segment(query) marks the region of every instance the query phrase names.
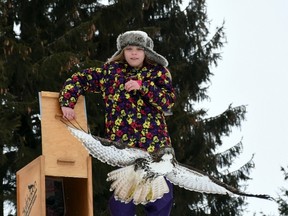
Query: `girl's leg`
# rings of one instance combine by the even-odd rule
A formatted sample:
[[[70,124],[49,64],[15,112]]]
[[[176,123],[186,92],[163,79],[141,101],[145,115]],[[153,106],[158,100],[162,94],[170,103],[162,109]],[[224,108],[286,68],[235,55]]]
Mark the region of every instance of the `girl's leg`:
[[[135,206],[133,202],[130,202],[126,204],[115,199],[114,196],[115,195],[112,195],[109,201],[109,208],[111,216],[135,216]]]
[[[165,194],[162,198],[157,200],[154,202],[148,203],[146,206],[145,204],[145,209],[147,216],[169,216],[173,203],[173,184],[166,180],[167,184],[169,188],[169,192]]]

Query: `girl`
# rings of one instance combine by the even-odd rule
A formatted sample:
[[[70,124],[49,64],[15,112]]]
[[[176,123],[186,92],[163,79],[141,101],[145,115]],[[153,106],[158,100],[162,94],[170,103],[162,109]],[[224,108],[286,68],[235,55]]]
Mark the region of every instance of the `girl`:
[[[59,101],[64,117],[71,120],[76,117],[73,109],[77,101],[78,96],[87,92],[101,92],[105,103],[105,117],[106,137],[111,140],[123,142],[132,147],[140,148],[150,152],[157,151],[160,147],[172,145],[168,132],[164,114],[174,105],[175,95],[170,74],[167,69],[168,63],[166,59],[153,50],[153,41],[145,32],[139,31],[128,31],[118,36],[117,41],[117,52],[100,68],[89,68],[77,73],[73,74],[72,77],[67,79],[60,93]],[[171,183],[167,182],[171,192],[166,194],[160,199],[145,205],[145,210],[148,216],[158,215],[165,216],[170,214],[173,200],[173,189]],[[135,207],[133,202],[126,204],[119,201],[112,196],[109,202],[109,208],[112,216],[116,216],[121,215],[126,216],[135,215]]]

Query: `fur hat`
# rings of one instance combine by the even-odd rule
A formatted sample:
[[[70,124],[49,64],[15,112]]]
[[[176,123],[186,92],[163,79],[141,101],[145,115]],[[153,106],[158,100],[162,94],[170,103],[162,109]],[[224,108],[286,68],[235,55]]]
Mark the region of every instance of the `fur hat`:
[[[111,58],[111,59],[119,54],[122,50],[124,48],[129,45],[139,46],[144,48],[144,51],[147,58],[165,67],[169,65],[167,59],[153,50],[154,44],[151,38],[145,32],[141,31],[128,31],[124,33],[119,35],[117,39],[117,50]]]

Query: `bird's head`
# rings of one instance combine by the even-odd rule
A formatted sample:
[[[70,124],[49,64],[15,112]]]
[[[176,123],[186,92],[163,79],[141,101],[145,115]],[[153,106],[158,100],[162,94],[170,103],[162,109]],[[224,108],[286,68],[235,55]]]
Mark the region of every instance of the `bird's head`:
[[[174,158],[175,154],[174,149],[171,147],[166,146],[161,148],[160,148],[155,152],[151,153],[151,155],[154,161],[166,160],[170,160]]]

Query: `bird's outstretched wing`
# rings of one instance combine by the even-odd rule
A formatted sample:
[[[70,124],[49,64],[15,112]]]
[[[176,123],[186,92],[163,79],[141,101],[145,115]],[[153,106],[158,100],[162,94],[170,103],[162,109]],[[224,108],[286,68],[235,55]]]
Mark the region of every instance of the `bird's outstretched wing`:
[[[150,158],[149,153],[143,150],[135,148],[131,148],[127,147],[123,144],[116,142],[109,141],[109,140],[94,136],[82,130],[75,128],[72,126],[67,125],[68,129],[85,147],[93,157],[99,160],[112,166],[124,167],[133,164],[136,159],[141,158]]]
[[[251,194],[240,191],[232,186],[228,185],[221,181],[201,171],[176,162],[172,172],[166,174],[165,177],[172,183],[187,190],[199,192],[204,193],[215,194],[232,195],[232,194],[244,196],[261,198],[265,199],[274,200],[273,198],[268,195],[264,194]]]
[[[180,164],[176,163],[171,173],[166,174],[166,178],[173,184],[186,189],[187,190],[199,192],[203,193],[222,194],[232,194],[230,191],[214,182],[206,175],[202,174],[201,173],[180,165]]]
[[[219,180],[197,169],[178,163],[173,153],[174,160],[166,161],[166,167],[170,167],[166,173],[160,173],[152,167],[163,160],[163,155],[172,153],[167,152],[162,155],[160,160],[143,150],[135,148],[130,148],[121,143],[109,141],[109,140],[94,136],[80,129],[67,125],[68,129],[85,147],[93,157],[112,166],[123,167],[108,174],[107,181],[112,181],[111,190],[114,190],[115,198],[123,202],[129,202],[133,199],[134,204],[145,204],[148,202],[152,202],[162,197],[167,192],[167,185],[164,179],[164,177],[174,184],[191,191],[214,194],[226,194],[230,195],[234,194],[273,200],[273,198],[268,195],[263,194],[250,194],[242,192],[235,188],[230,186]],[[144,167],[142,167],[136,164],[137,159],[145,160]],[[147,173],[147,169],[155,173]]]

